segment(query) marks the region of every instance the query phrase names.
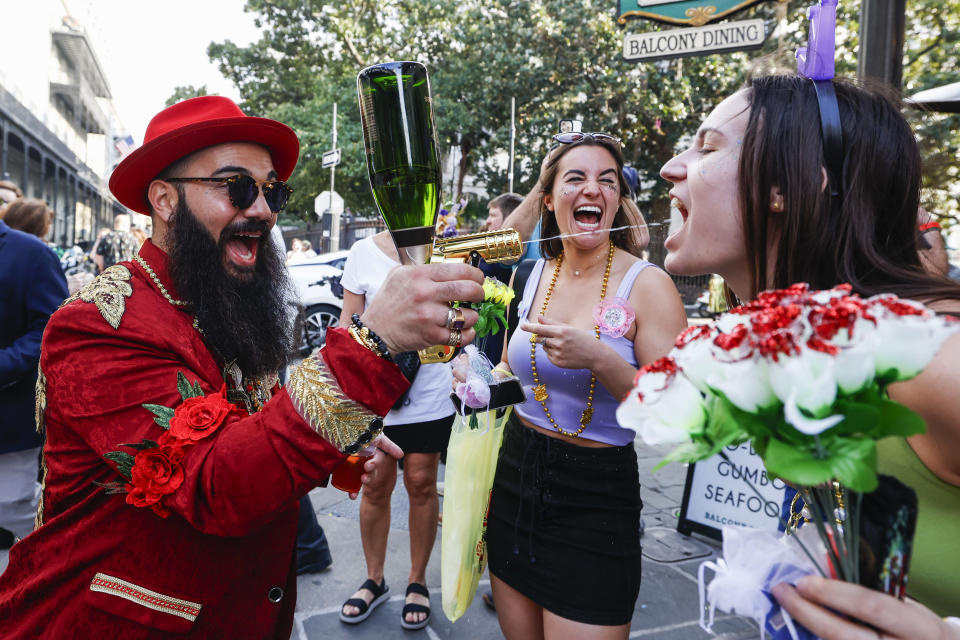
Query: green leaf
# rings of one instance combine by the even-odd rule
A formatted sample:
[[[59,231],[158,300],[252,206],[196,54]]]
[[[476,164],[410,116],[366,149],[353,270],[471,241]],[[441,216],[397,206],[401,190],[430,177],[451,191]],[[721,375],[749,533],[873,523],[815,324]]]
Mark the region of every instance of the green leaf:
[[[169,420],[174,416],[174,409],[156,404],[142,404],[141,406],[153,413],[156,417],[154,419],[157,424],[163,428],[168,430],[170,427]]]
[[[193,391],[191,386],[186,377],[182,371],[177,371],[177,388],[183,400],[186,400],[193,397]]]
[[[763,459],[769,475],[783,479],[795,485],[812,486],[831,481],[833,474],[829,459],[815,459],[809,447],[797,447],[773,438],[768,442]]]
[[[890,436],[900,436],[904,437],[924,433],[926,429],[926,424],[922,417],[911,409],[897,402],[884,398],[880,398],[880,417],[875,428],[871,434],[875,439],[879,439]]]
[[[131,448],[140,451],[148,449],[160,447],[157,442],[148,439],[144,439],[139,443],[133,443],[121,444],[120,446]]]
[[[701,440],[679,445],[660,461],[654,468],[654,472],[670,462],[696,462],[704,459],[712,455],[713,447],[712,443]]]
[[[812,442],[804,446],[798,446],[775,439],[770,440],[762,457],[770,475],[800,486],[815,486],[835,479],[852,490],[866,492],[873,491],[877,487],[876,468],[876,444],[871,438],[821,437],[822,458]]]
[[[131,472],[134,462],[134,456],[125,452],[114,451],[112,452],[105,453],[103,457],[109,461],[114,463],[118,472],[129,480],[131,477]]]
[[[204,397],[204,392],[203,392],[198,380],[196,380],[193,384],[194,397]]]
[[[852,490],[867,493],[876,489],[878,485],[876,470],[877,459],[876,442],[868,438],[837,438],[834,444],[828,446],[829,459],[833,477],[838,481]]]
[[[867,402],[860,402],[848,399],[839,399],[835,402],[834,409],[831,413],[839,413],[844,415],[844,420],[829,430],[830,433],[841,434],[853,434],[872,435],[881,419],[881,411],[877,404],[881,399],[878,397]]]

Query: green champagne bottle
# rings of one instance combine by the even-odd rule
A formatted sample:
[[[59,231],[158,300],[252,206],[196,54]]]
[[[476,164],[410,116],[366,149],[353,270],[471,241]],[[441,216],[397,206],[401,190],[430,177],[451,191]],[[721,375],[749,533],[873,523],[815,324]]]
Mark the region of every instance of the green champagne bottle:
[[[428,78],[426,68],[418,62],[387,62],[365,68],[358,74],[357,85],[369,178],[376,203],[397,247],[402,262],[406,264],[425,264],[431,254],[440,199],[441,175]]]

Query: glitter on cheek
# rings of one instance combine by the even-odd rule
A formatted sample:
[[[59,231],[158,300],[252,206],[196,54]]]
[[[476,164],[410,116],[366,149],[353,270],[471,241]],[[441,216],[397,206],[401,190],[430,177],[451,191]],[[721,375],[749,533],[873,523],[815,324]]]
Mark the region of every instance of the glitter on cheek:
[[[565,198],[572,194],[573,192],[572,188],[566,187],[562,187],[560,193],[560,198]]]

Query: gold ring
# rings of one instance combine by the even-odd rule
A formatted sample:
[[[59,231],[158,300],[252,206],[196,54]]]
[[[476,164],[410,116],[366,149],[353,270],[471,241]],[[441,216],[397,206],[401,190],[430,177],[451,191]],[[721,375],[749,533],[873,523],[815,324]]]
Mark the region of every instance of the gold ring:
[[[454,323],[457,317],[454,308],[448,308],[447,318],[444,326],[448,329],[454,329]]]
[[[460,329],[450,329],[450,335],[448,341],[448,345],[452,347],[458,347],[462,339],[462,334]]]
[[[455,313],[455,319],[452,324],[452,328],[456,330],[462,330],[465,323],[463,310],[458,307],[451,310]]]

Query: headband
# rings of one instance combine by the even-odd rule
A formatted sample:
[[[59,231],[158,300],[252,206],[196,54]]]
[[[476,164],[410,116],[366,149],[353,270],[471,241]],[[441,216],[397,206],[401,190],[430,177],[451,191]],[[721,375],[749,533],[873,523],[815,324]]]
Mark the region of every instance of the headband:
[[[818,4],[810,6],[808,11],[809,29],[807,46],[797,50],[798,74],[813,81],[818,101],[821,124],[824,158],[827,171],[831,195],[834,199],[835,204],[839,204],[842,188],[843,139],[839,108],[832,80],[835,74],[834,58],[835,54],[835,33],[837,0],[820,0]]]

